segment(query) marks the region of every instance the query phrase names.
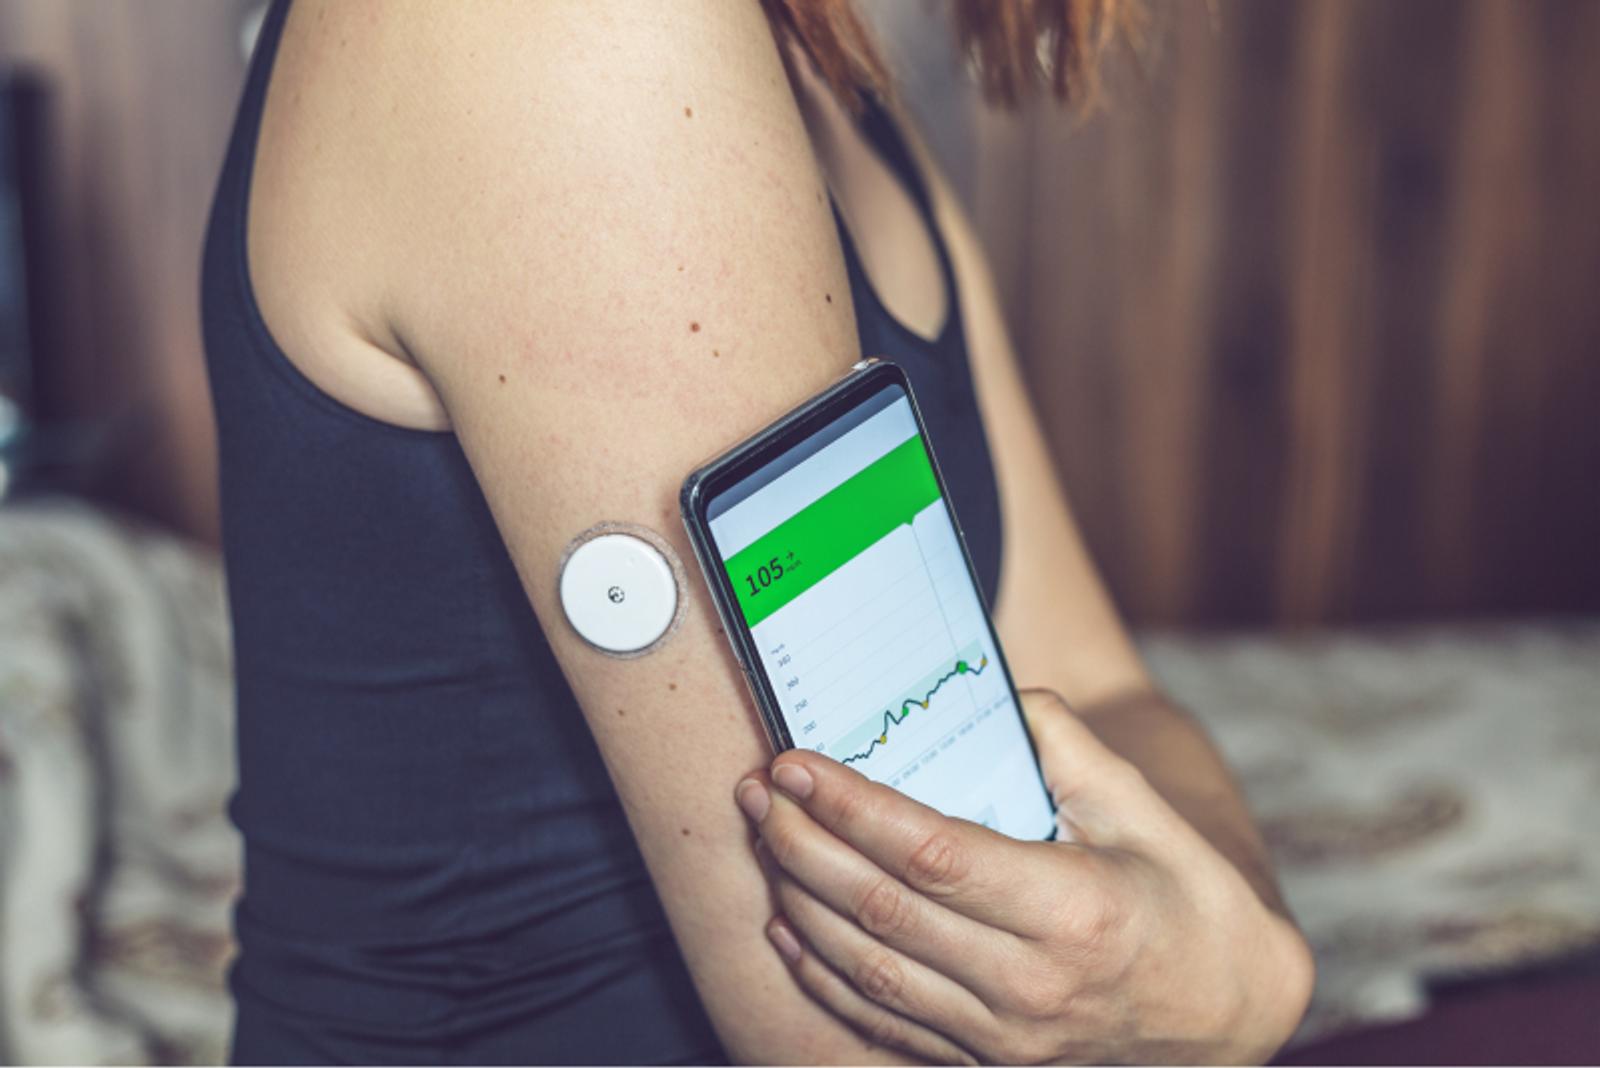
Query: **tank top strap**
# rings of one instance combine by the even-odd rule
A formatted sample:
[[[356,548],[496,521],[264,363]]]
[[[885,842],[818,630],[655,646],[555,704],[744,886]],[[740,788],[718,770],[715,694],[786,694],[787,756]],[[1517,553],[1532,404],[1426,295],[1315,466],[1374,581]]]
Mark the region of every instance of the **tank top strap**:
[[[259,124],[275,55],[283,32],[292,0],[276,0],[267,6],[252,49],[239,107],[240,116],[249,116],[249,121],[241,124],[239,140],[251,146],[253,155],[256,128]]]
[[[959,340],[961,325],[957,283],[952,256],[936,218],[930,189],[891,111],[878,95],[868,92],[862,94],[862,112],[857,118],[857,126],[877,154],[908,190],[930,235],[938,261],[942,285],[945,291],[948,311],[941,331],[932,343],[942,350],[948,348],[953,339]],[[870,284],[836,204],[834,214],[851,274],[870,295],[884,316],[894,318]]]

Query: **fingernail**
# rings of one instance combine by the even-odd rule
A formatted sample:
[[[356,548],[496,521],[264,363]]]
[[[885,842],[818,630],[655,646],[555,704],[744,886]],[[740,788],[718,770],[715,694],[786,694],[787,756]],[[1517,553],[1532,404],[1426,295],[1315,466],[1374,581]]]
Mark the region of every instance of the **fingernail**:
[[[781,764],[772,771],[773,781],[788,794],[798,800],[803,801],[811,795],[814,787],[814,780],[806,769],[796,764]]]
[[[737,802],[748,818],[757,823],[762,822],[770,807],[770,798],[766,789],[761,783],[753,779],[746,779],[741,782],[736,790],[736,798]]]
[[[782,920],[775,919],[767,926],[767,935],[777,951],[791,966],[799,961],[802,951],[796,936]]]

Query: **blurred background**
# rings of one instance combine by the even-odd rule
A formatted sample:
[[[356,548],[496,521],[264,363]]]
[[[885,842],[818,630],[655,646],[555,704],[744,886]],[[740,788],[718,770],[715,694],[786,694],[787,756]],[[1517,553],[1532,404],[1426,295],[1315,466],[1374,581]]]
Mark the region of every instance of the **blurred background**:
[[[1101,107],[1085,117],[1038,105],[1010,115],[984,108],[952,51],[948,9],[936,0],[862,0],[922,124],[986,241],[1037,407],[1091,550],[1166,685],[1206,722],[1241,773],[1323,965],[1306,1041],[1304,1057],[1453,1061],[1599,1059],[1600,830],[1600,284],[1600,2],[1588,0],[1229,0],[1155,3],[1148,48],[1112,60]],[[225,610],[213,555],[218,527],[213,430],[199,340],[199,245],[259,6],[252,0],[0,0],[0,497],[0,722],[0,1057],[25,1060],[215,1060],[226,1028],[226,908],[237,878],[236,849],[221,811],[232,777]]]

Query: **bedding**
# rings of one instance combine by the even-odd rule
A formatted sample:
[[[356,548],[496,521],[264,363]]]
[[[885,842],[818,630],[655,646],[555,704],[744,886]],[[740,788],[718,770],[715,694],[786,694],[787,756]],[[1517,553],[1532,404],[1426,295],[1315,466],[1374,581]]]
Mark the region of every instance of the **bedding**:
[[[0,1059],[13,1063],[215,1063],[225,1058],[231,1010],[223,979],[230,951],[229,910],[239,884],[239,845],[224,810],[233,779],[230,649],[221,572],[212,556],[165,536],[79,505],[64,502],[0,508]]]
[[[1600,945],[1600,625],[1591,622],[1388,628],[1299,636],[1147,637],[1143,647],[1157,676],[1207,727],[1238,776],[1273,853],[1286,896],[1312,945],[1319,966],[1316,992],[1299,1040],[1367,1024],[1411,1018],[1427,1009],[1426,984],[1477,978],[1576,955]]]
[[[1600,943],[1600,621],[1398,628],[1298,635],[1144,635],[1142,645],[1159,679],[1207,726],[1237,771],[1279,863],[1287,895],[1319,957],[1318,989],[1299,1040],[1424,1012],[1428,980],[1512,971]],[[239,844],[225,812],[234,777],[230,653],[224,585],[213,554],[72,501],[45,501],[0,508],[0,1060],[45,1063],[214,1063],[224,1059],[232,1017],[225,982],[230,908],[239,886]]]

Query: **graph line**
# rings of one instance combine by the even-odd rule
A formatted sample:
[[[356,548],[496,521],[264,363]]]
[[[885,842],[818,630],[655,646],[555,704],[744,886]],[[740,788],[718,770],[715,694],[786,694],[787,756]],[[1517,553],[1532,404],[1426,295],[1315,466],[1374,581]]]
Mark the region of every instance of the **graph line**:
[[[840,763],[849,764],[867,759],[877,747],[888,744],[890,730],[904,722],[914,707],[926,710],[934,696],[946,682],[962,674],[981,675],[988,664],[987,655],[983,654],[975,666],[964,660],[959,660],[951,670],[937,680],[922,699],[908,698],[902,702],[899,716],[889,709],[883,713],[882,729],[865,750],[843,758]]]

